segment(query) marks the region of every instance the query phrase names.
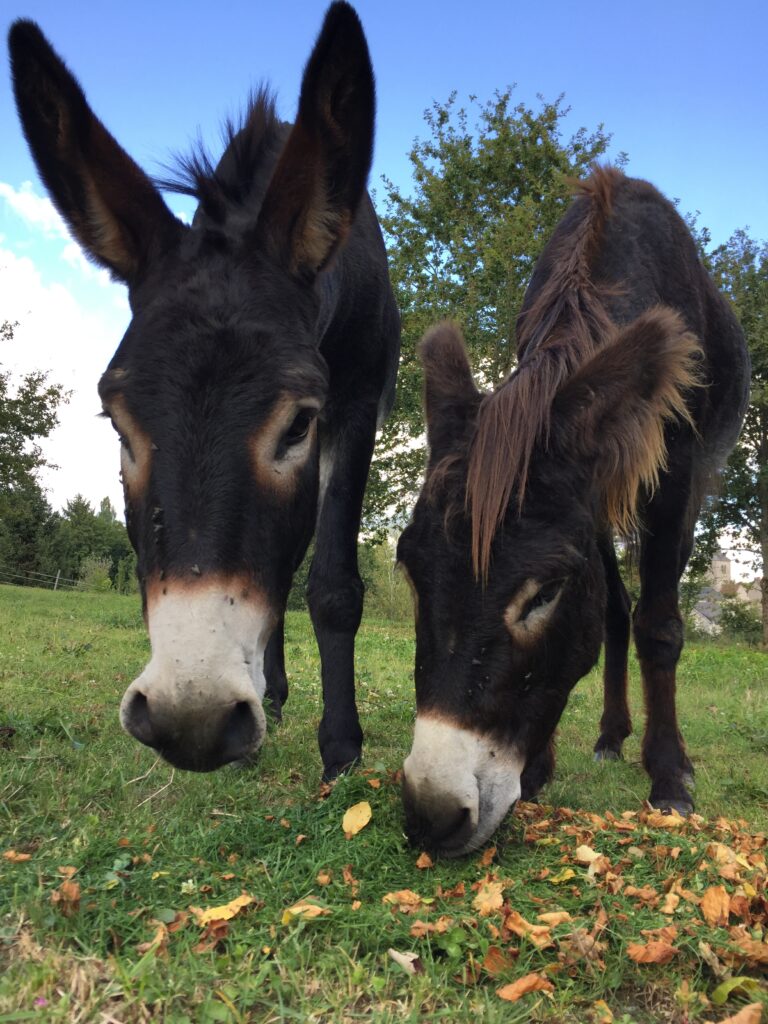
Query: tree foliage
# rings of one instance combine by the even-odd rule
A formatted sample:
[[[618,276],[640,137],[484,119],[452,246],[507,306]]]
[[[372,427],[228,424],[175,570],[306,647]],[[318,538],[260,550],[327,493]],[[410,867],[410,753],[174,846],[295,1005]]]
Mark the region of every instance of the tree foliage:
[[[742,541],[753,557],[754,565],[762,567],[762,615],[763,643],[768,647],[768,242],[760,243],[750,238],[745,230],[737,230],[726,242],[707,253],[705,259],[719,287],[729,298],[745,333],[752,363],[750,402],[741,436],[722,474],[721,494],[704,515],[704,525],[712,532],[733,531]]]
[[[38,371],[28,373],[15,383],[10,371],[0,369],[0,488],[11,488],[28,481],[31,474],[48,463],[37,440],[47,438],[58,422],[58,409],[67,400],[68,394],[60,385],[49,382],[47,373]],[[6,320],[0,326],[0,341],[12,342],[17,324]]]
[[[583,128],[568,138],[563,138],[563,121],[569,111],[561,98],[550,104],[541,99],[536,110],[514,101],[511,87],[484,103],[471,96],[468,108],[459,106],[456,94],[425,112],[428,137],[415,141],[409,155],[413,173],[408,191],[384,178],[385,208],[381,219],[387,240],[391,274],[402,316],[402,351],[396,407],[379,441],[364,512],[364,526],[370,531],[401,521],[411,506],[420,483],[424,460],[421,374],[415,354],[417,342],[427,328],[441,318],[452,317],[461,324],[480,380],[490,386],[509,373],[514,363],[515,322],[533,264],[567,204],[570,178],[583,176],[590,164],[605,152],[610,139],[600,125],[592,134]]]

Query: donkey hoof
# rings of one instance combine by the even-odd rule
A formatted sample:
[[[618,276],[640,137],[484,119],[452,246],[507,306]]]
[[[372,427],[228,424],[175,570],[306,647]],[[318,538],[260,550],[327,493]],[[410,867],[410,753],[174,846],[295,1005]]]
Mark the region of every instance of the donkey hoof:
[[[671,814],[673,811],[678,813],[681,817],[686,817],[694,811],[694,806],[692,801],[680,800],[670,800],[668,801],[662,801],[659,810],[664,814]]]
[[[619,761],[623,760],[622,752],[609,748],[602,748],[594,752],[593,759],[595,762],[614,761]]]

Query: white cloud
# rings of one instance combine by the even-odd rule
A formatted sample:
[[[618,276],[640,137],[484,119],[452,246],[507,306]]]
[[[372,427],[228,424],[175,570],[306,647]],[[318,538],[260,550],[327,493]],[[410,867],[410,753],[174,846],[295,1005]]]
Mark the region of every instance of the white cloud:
[[[8,205],[28,226],[42,230],[47,237],[69,239],[71,236],[64,221],[49,198],[35,194],[33,183],[25,180],[18,191],[8,183],[0,182],[0,195]]]
[[[113,284],[104,289],[91,286],[87,309],[62,283],[45,281],[30,258],[0,247],[0,319],[19,322],[13,341],[0,349],[0,362],[17,374],[34,370],[48,370],[52,380],[73,391],[70,403],[60,411],[60,424],[42,446],[48,460],[58,465],[59,470],[44,470],[40,477],[53,506],[59,508],[77,493],[82,493],[95,507],[106,494],[122,512],[122,492],[118,480],[119,459],[116,438],[108,422],[95,417],[100,407],[96,385],[127,325],[129,313],[117,307],[116,299],[124,301],[121,287]]]
[[[97,281],[103,287],[109,286],[111,282],[109,272],[105,269],[96,266],[88,260],[80,246],[75,241],[69,241],[61,253],[61,257],[67,264],[81,272],[86,279]]]

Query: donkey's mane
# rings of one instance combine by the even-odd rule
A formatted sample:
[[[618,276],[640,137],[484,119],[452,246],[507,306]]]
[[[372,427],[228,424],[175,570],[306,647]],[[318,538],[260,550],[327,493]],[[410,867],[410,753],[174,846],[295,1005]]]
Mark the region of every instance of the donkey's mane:
[[[482,401],[469,454],[466,498],[472,521],[472,557],[476,575],[487,578],[493,538],[505,514],[513,491],[517,489],[518,505],[522,507],[532,454],[537,443],[548,440],[552,402],[558,389],[577,368],[616,333],[603,301],[600,287],[592,280],[591,269],[611,210],[615,189],[625,177],[613,167],[595,167],[589,178],[574,183],[574,194],[581,198],[582,214],[572,218],[566,229],[558,229],[545,250],[547,276],[542,286],[532,294],[517,322],[519,364],[508,379]]]
[[[189,154],[178,154],[167,168],[168,178],[154,178],[156,186],[166,191],[187,195],[197,199],[204,214],[215,223],[223,223],[229,209],[260,202],[266,189],[271,171],[282,146],[285,126],[276,115],[274,95],[263,85],[249,96],[244,112],[237,119],[229,118],[225,121],[222,132],[224,151],[220,160],[216,163],[199,139]]]

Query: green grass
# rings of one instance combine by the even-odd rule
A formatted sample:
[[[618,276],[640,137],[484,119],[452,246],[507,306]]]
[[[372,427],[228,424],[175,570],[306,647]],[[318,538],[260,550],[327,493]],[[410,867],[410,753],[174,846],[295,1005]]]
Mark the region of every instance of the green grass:
[[[230,1022],[547,1021],[592,1022],[594,1000],[605,999],[620,1024],[722,1020],[739,1005],[703,1006],[717,984],[701,956],[701,937],[721,952],[730,945],[726,928],[699,931],[695,909],[683,904],[672,920],[681,931],[676,959],[667,967],[637,966],[626,955],[627,944],[670,921],[659,910],[586,883],[584,867],[565,885],[550,882],[582,841],[624,866],[626,881],[661,889],[667,875],[700,892],[721,881],[704,855],[707,842],[736,840],[707,822],[678,831],[639,826],[628,860],[626,834],[550,814],[551,831],[534,834],[519,815],[510,817],[496,838],[498,854],[490,870],[505,883],[504,898],[529,921],[543,910],[564,909],[588,928],[601,901],[609,915],[603,971],[583,962],[554,974],[552,998],[534,994],[510,1005],[496,995],[500,985],[557,963],[563,941],[546,951],[518,939],[519,957],[506,973],[465,986],[460,979],[466,964],[482,962],[490,946],[509,943],[493,933],[500,916],[478,917],[471,885],[487,877],[477,855],[420,872],[403,835],[398,789],[391,779],[408,752],[413,716],[411,628],[367,620],[358,641],[359,702],[366,736],[365,765],[321,797],[315,731],[320,712],[317,656],[307,616],[289,615],[286,652],[291,692],[283,726],[271,730],[257,766],[200,776],[174,771],[120,731],[118,701],[147,658],[148,644],[135,598],[0,587],[0,850],[30,853],[22,863],[0,858],[0,1022]],[[697,774],[696,808],[705,819],[745,819],[749,834],[768,829],[768,658],[749,649],[691,644],[684,654],[679,675],[680,717]],[[558,775],[542,797],[550,804],[598,813],[640,809],[650,785],[639,763],[639,735],[629,738],[623,763],[596,765],[591,759],[602,695],[599,674],[593,672],[575,691],[560,727]],[[166,951],[137,950],[178,912],[224,904],[245,891],[256,901],[229,923],[228,933],[213,950],[198,951],[202,931],[192,918],[169,937]],[[415,939],[409,934],[414,918],[381,904],[386,892],[410,888],[428,900],[415,917],[432,921],[447,913],[454,922],[444,934]],[[368,799],[374,813],[369,827],[346,841],[340,823],[347,806]],[[75,867],[81,903],[69,916],[50,898],[64,880],[60,867]],[[282,923],[284,910],[308,896],[332,912],[314,920]],[[424,973],[409,976],[386,954],[389,947],[418,952]],[[637,724],[642,722],[636,665],[630,683]],[[463,899],[436,895],[462,881],[467,885]],[[346,864],[359,884],[355,894],[343,878]],[[332,875],[329,886],[316,881],[321,868]],[[753,939],[764,934],[753,921]]]

